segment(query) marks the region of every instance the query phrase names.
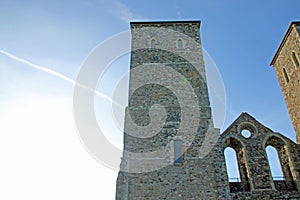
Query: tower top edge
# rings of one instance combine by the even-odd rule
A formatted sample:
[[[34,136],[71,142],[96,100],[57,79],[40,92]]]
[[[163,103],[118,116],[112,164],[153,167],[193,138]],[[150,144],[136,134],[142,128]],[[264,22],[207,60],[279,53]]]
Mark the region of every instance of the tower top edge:
[[[272,59],[269,65],[274,67],[274,65],[279,55],[279,54],[283,47],[293,28],[295,28],[299,36],[300,34],[300,21],[292,21],[289,26],[280,44],[275,53],[275,54]]]
[[[199,20],[177,20],[171,21],[173,20],[169,20],[165,21],[132,21],[131,20],[130,25],[155,25],[153,26],[158,25],[165,25],[182,24],[196,24],[200,25],[201,21]]]

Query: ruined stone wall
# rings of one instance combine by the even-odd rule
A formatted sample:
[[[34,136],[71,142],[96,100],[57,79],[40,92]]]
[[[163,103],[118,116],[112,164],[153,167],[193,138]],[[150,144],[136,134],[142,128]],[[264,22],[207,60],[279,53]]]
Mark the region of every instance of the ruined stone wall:
[[[221,199],[300,199],[300,147],[292,141],[280,134],[274,132],[257,121],[247,113],[242,113],[228,128],[222,135],[213,126],[204,67],[199,30],[200,22],[147,22],[131,23],[132,39],[132,48],[130,68],[129,105],[126,110],[124,141],[124,148],[121,166],[117,181],[116,200],[164,199],[201,199],[212,200]],[[294,83],[294,78],[299,72],[300,66],[295,73],[290,65],[286,65],[287,72],[292,79],[288,84],[284,83],[280,67],[282,63],[277,63],[275,68],[284,92],[288,105],[295,104],[289,110],[293,119],[297,109],[299,97],[288,98],[299,90],[299,83]],[[240,181],[232,183],[228,179],[224,154],[225,147],[231,147],[236,151],[240,175]],[[275,181],[272,177],[266,153],[266,148],[269,144],[277,149],[284,175],[284,181]],[[166,114],[165,123],[154,133],[150,133],[145,128],[159,117],[151,114],[154,105],[160,104],[164,109]],[[182,161],[179,165],[174,163],[174,140],[182,140]],[[217,136],[218,140],[212,144],[207,155],[203,152],[208,150],[203,148],[207,134],[212,137]],[[192,130],[192,124],[187,123],[185,128],[188,132],[187,136],[181,132],[180,127],[186,119],[190,121],[197,120],[196,130]],[[187,82],[191,87],[196,99],[196,104],[193,104],[193,96],[185,94]],[[179,84],[172,70],[180,74],[183,78],[183,82]],[[240,134],[243,129],[251,131],[250,137],[245,137]],[[170,73],[162,73],[161,69],[168,69]],[[282,55],[279,60],[287,57]],[[157,80],[152,83],[148,80]],[[296,33],[290,33],[296,37]],[[134,134],[130,133],[139,130]],[[142,67],[142,71],[137,71]],[[297,43],[299,48],[299,39]]]
[[[300,197],[299,189],[300,165],[300,147],[292,141],[281,134],[273,132],[272,130],[264,126],[247,113],[242,113],[239,118],[228,127],[221,136],[215,148],[216,156],[216,182],[220,199],[299,199]],[[225,147],[231,147],[236,151],[240,174],[241,178],[239,182],[230,182],[227,175],[224,154]],[[270,169],[266,152],[266,147],[269,145],[273,146],[277,150],[284,176],[284,180],[280,181],[274,181]],[[242,130],[250,130],[251,136],[247,138],[241,134]],[[239,150],[241,150],[244,156],[239,156]],[[241,166],[241,164],[245,168],[245,172]]]
[[[295,24],[291,26],[291,32],[288,31],[284,41],[283,41],[281,50],[279,48],[278,56],[274,64],[274,69],[275,69],[279,84],[280,84],[289,113],[296,133],[297,142],[300,143],[300,82],[300,66],[296,66],[299,65],[293,61],[292,52],[294,52],[298,58],[300,63],[300,43],[299,30],[296,29],[299,28],[300,24]],[[285,70],[286,72],[282,71]]]
[[[128,199],[218,199],[222,200],[239,199],[258,199],[273,200],[291,199],[293,200],[300,199],[300,146],[281,134],[273,131],[269,128],[263,125],[247,113],[242,113],[221,135],[211,152],[203,158],[186,159],[183,164],[179,166],[172,165],[149,173],[129,173],[119,172],[118,187],[119,195],[117,199],[125,199],[121,192],[125,182],[128,183]],[[224,151],[227,147],[233,148],[236,152],[240,175],[240,180],[237,182],[231,182],[228,177],[225,160]],[[270,168],[266,152],[266,147],[270,145],[277,150],[283,173],[284,179],[279,181],[273,179]],[[244,130],[248,130],[251,133],[249,137],[245,137],[240,133]]]

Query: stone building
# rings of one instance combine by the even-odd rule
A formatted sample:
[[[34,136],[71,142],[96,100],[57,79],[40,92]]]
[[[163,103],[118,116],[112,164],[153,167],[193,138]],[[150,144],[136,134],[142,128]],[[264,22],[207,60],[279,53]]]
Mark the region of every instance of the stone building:
[[[298,144],[300,141],[300,80],[300,62],[299,58],[300,54],[300,22],[292,22],[289,27],[270,65],[273,66],[276,72],[277,78],[282,90],[289,113],[296,133],[296,137]]]
[[[169,22],[130,22],[132,38],[129,89],[129,104],[126,108],[123,155],[117,181],[116,200],[165,199],[291,199],[300,199],[299,185],[300,175],[300,147],[292,141],[264,126],[247,113],[242,113],[221,135],[219,129],[214,128],[208,92],[199,30],[201,21],[173,21]],[[273,180],[266,152],[267,145],[276,148],[284,177],[280,180]],[[235,151],[239,174],[239,180],[231,182],[226,169],[224,151],[228,146]],[[248,136],[241,134],[245,130],[250,131]]]

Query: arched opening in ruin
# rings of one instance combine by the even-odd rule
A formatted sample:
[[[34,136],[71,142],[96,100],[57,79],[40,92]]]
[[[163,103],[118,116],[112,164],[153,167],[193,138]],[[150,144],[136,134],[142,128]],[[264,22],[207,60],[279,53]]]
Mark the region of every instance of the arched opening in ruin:
[[[268,158],[271,174],[274,184],[276,190],[296,190],[297,188],[294,179],[293,171],[294,171],[290,156],[287,145],[286,144],[281,138],[275,136],[271,136],[265,143],[266,151]],[[278,154],[272,157],[271,156],[269,151],[274,151]],[[279,169],[273,169],[277,166],[281,170],[281,174],[280,175]],[[273,162],[278,162],[277,164]],[[277,155],[277,158],[273,158],[276,157]]]
[[[240,182],[240,176],[238,164],[236,151],[232,148],[230,147],[226,147],[228,148],[225,148],[224,152],[226,167],[227,172],[228,176],[229,182]]]
[[[236,163],[237,163],[237,170],[239,175],[236,175],[239,177],[234,177],[237,179],[231,179],[234,178],[231,173],[228,167],[233,167],[235,166],[226,165],[227,169],[227,173],[229,178],[229,182],[230,192],[250,191],[249,175],[247,162],[246,160],[244,147],[240,141],[235,138],[229,137],[225,142],[224,146],[224,150],[225,160],[227,159],[226,157],[227,151],[234,151]],[[229,146],[232,150],[226,150]]]
[[[270,145],[266,147],[266,152],[270,168],[271,172],[271,173],[273,180],[284,180],[284,176],[282,170],[281,164],[279,158],[277,150],[272,146]]]

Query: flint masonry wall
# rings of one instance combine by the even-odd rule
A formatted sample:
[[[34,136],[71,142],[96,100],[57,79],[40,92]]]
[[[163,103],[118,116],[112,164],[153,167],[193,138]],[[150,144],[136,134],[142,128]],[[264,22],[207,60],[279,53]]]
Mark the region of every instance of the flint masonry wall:
[[[289,139],[282,135],[274,132],[260,123],[247,113],[242,113],[222,134],[215,148],[216,162],[215,161],[216,177],[216,182],[219,193],[219,197],[223,199],[300,199],[299,186],[300,164],[300,150],[299,146]],[[229,182],[226,170],[226,166],[224,156],[224,151],[226,147],[231,147],[237,152],[237,158],[241,180],[238,182]],[[273,146],[277,150],[284,176],[284,180],[280,181],[273,180],[268,161],[266,151],[266,147],[269,145]],[[244,137],[241,133],[242,130],[249,130],[252,135],[248,138]]]
[[[275,70],[278,81],[281,87],[288,110],[296,133],[297,142],[300,143],[300,80],[300,35],[300,22],[292,22],[273,59],[271,63]]]
[[[130,172],[120,171],[118,177],[116,199],[191,199],[200,198],[213,200],[217,198],[217,190],[215,182],[215,172],[212,159],[199,159],[199,150],[209,127],[218,136],[220,131],[213,128],[204,67],[199,30],[200,26],[200,21],[190,21],[186,22],[131,22],[132,48],[130,69],[131,69],[129,88],[129,105],[126,110],[137,125],[145,126],[151,122],[149,113],[151,105],[160,104],[165,108],[167,115],[166,122],[160,131],[152,137],[143,138],[124,133],[124,151],[133,152],[122,156],[121,169],[126,169]],[[163,67],[169,67],[180,73],[192,88],[197,100],[197,105],[191,108],[190,117],[197,117],[197,129],[188,134],[193,144],[189,144],[178,130],[183,121],[182,117],[184,108],[192,106],[188,96],[184,96],[185,103],[180,105],[180,95],[184,95],[186,84],[179,84],[178,88],[182,94],[176,95],[170,86],[174,78],[168,74],[161,76],[160,80],[165,84],[147,84],[146,80],[156,78],[158,71],[154,70],[144,74],[136,75],[134,70],[143,65],[147,65],[150,69],[156,66]],[[183,140],[182,148],[184,152],[183,161],[180,165],[174,165],[173,142],[178,139]],[[143,154],[156,151],[162,147],[165,151],[154,154],[151,158],[133,158],[132,153]],[[151,167],[157,160],[163,167],[143,173],[136,172],[143,168]],[[137,80],[146,82],[143,86],[137,89],[133,87]],[[125,120],[125,129],[130,129],[130,121],[127,116]],[[199,116],[194,116],[195,110],[199,111]]]
[[[117,181],[116,199],[121,200],[162,199],[290,199],[300,199],[299,187],[300,167],[300,149],[297,144],[280,134],[274,132],[261,124],[247,113],[242,113],[228,128],[220,137],[219,130],[213,128],[206,81],[199,29],[200,21],[189,21],[187,22],[137,22],[131,23],[132,38],[131,69],[129,89],[129,105],[126,111],[124,141],[124,151]],[[189,132],[193,143],[189,144],[184,138],[182,142],[183,158],[181,165],[174,164],[174,140],[183,138],[178,129],[182,123],[183,110],[191,105],[189,96],[185,96],[188,103],[180,104],[180,97],[175,94],[172,88],[159,84],[149,83],[145,80],[156,78],[158,72],[154,70],[156,66],[163,67],[169,67],[182,74],[191,86],[197,98],[197,105],[191,108],[199,111],[197,130]],[[149,137],[143,137],[142,132],[138,135],[131,135],[128,131],[136,128],[131,127],[131,120],[136,124],[143,127],[151,123],[150,116],[150,108],[155,104],[160,104],[166,109],[166,122],[156,135]],[[225,147],[231,147],[236,151],[241,181],[233,183],[228,180],[224,155]],[[284,181],[274,181],[271,174],[265,148],[270,145],[277,149],[285,177]],[[202,149],[204,140],[207,133],[219,137],[216,142],[211,143],[212,150],[206,155]],[[142,65],[147,65],[148,73],[137,73],[133,71]],[[175,78],[167,74],[159,78],[165,83]],[[251,131],[251,137],[245,138],[240,134],[243,129]],[[144,82],[144,86],[137,88],[133,87],[137,81]],[[178,86],[180,91],[185,91],[184,84]],[[194,112],[190,112],[187,117],[194,118]],[[160,168],[152,163],[159,163]],[[164,146],[163,151],[157,150]],[[147,172],[142,170],[147,168]]]

